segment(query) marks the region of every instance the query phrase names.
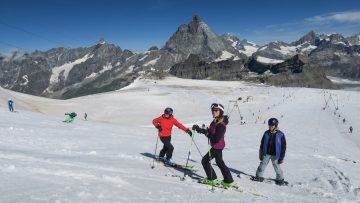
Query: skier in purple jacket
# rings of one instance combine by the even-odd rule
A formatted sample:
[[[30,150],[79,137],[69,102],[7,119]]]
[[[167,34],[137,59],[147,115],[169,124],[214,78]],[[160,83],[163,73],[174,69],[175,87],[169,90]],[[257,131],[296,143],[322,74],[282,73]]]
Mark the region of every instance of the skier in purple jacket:
[[[208,178],[203,180],[200,182],[207,184],[211,184],[215,185],[217,184],[221,184],[225,187],[230,187],[235,185],[231,174],[229,168],[225,164],[222,157],[222,152],[225,146],[225,142],[224,138],[226,130],[226,126],[228,123],[228,117],[223,115],[224,113],[224,107],[220,104],[215,103],[211,105],[211,109],[214,120],[213,120],[208,128],[201,128],[197,125],[194,125],[193,128],[195,130],[199,133],[201,133],[208,137],[211,147],[209,151],[202,159],[202,164]],[[214,158],[217,165],[220,169],[223,176],[224,180],[220,181],[216,180],[217,176],[215,172],[210,163],[210,160]]]

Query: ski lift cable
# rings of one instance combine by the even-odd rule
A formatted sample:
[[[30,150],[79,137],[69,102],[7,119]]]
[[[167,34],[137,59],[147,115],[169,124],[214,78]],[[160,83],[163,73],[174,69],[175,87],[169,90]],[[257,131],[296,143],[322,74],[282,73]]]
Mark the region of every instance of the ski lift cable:
[[[24,51],[26,52],[27,50],[16,45],[2,41],[0,41],[0,45],[1,44],[5,45],[11,48],[15,48],[19,50]]]
[[[44,40],[61,46],[64,47],[68,48],[71,46],[68,46],[63,43],[61,43],[57,41],[53,40],[38,34],[24,29],[20,27],[9,24],[0,19],[0,24],[1,24],[8,27],[16,30],[21,31],[28,34],[29,35],[31,35]]]

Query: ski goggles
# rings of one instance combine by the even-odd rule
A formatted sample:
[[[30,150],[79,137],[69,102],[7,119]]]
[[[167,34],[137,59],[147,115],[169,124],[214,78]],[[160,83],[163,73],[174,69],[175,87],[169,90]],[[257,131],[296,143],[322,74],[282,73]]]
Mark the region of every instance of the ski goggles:
[[[218,109],[224,112],[224,108],[223,105],[217,103],[213,103],[211,106],[211,110],[214,111],[212,110]]]

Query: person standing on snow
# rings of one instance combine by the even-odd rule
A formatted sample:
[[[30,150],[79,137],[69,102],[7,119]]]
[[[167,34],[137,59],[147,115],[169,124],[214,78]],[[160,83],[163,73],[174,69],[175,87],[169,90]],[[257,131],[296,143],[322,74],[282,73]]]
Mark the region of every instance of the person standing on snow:
[[[225,146],[225,138],[224,140],[226,130],[226,126],[228,123],[228,116],[224,116],[224,107],[220,104],[215,103],[211,105],[212,115],[214,119],[210,124],[209,128],[205,129],[206,128],[201,128],[197,125],[193,125],[193,129],[200,133],[204,134],[209,140],[211,147],[209,151],[202,159],[202,164],[208,178],[200,181],[205,184],[215,185],[217,184],[221,184],[225,187],[231,187],[235,185],[231,174],[229,168],[225,164],[222,156],[222,152]],[[224,179],[221,181],[216,180],[217,176],[215,172],[210,163],[210,160],[214,158],[217,165],[220,169]]]
[[[192,136],[192,132],[175,119],[173,115],[173,109],[169,107],[168,107],[164,110],[164,114],[163,114],[159,117],[154,119],[153,121],[153,125],[158,129],[158,136],[159,136],[162,143],[164,144],[162,149],[159,154],[159,158],[160,160],[164,160],[168,165],[174,166],[176,164],[171,160],[174,148],[172,144],[171,143],[171,134],[173,125],[184,131],[191,136]],[[165,160],[165,156],[166,154],[166,158]]]
[[[268,121],[269,130],[265,131],[261,141],[259,152],[260,165],[258,167],[256,173],[256,177],[252,178],[252,180],[262,182],[264,179],[263,174],[270,160],[272,161],[273,166],[276,173],[276,184],[280,185],[284,185],[284,179],[283,172],[280,166],[284,160],[286,149],[286,141],[284,133],[280,131],[278,127],[279,121],[275,118],[270,118]]]
[[[8,102],[8,107],[10,111],[10,112],[14,112],[13,103],[12,99],[9,99]]]

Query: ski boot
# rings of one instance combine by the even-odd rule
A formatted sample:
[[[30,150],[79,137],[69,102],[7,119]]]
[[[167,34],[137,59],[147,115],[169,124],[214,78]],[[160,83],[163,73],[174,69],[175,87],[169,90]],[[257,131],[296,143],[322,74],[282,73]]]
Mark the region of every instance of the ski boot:
[[[263,182],[264,180],[264,178],[263,177],[255,176],[250,178],[253,182],[254,181]]]
[[[157,161],[162,162],[166,162],[166,161],[165,157],[160,157],[160,156],[156,158]]]
[[[284,179],[280,179],[282,180],[275,180],[275,184],[281,186],[285,184],[285,183]]]
[[[166,159],[166,162],[164,162],[168,165],[173,167],[176,166],[175,162],[171,159]]]
[[[236,182],[232,182],[228,183],[227,182],[221,181],[221,183],[220,183],[225,189],[236,186]]]
[[[215,179],[216,180],[203,179],[199,181],[199,183],[204,184],[211,185],[215,186],[221,184],[221,182],[220,181]]]

